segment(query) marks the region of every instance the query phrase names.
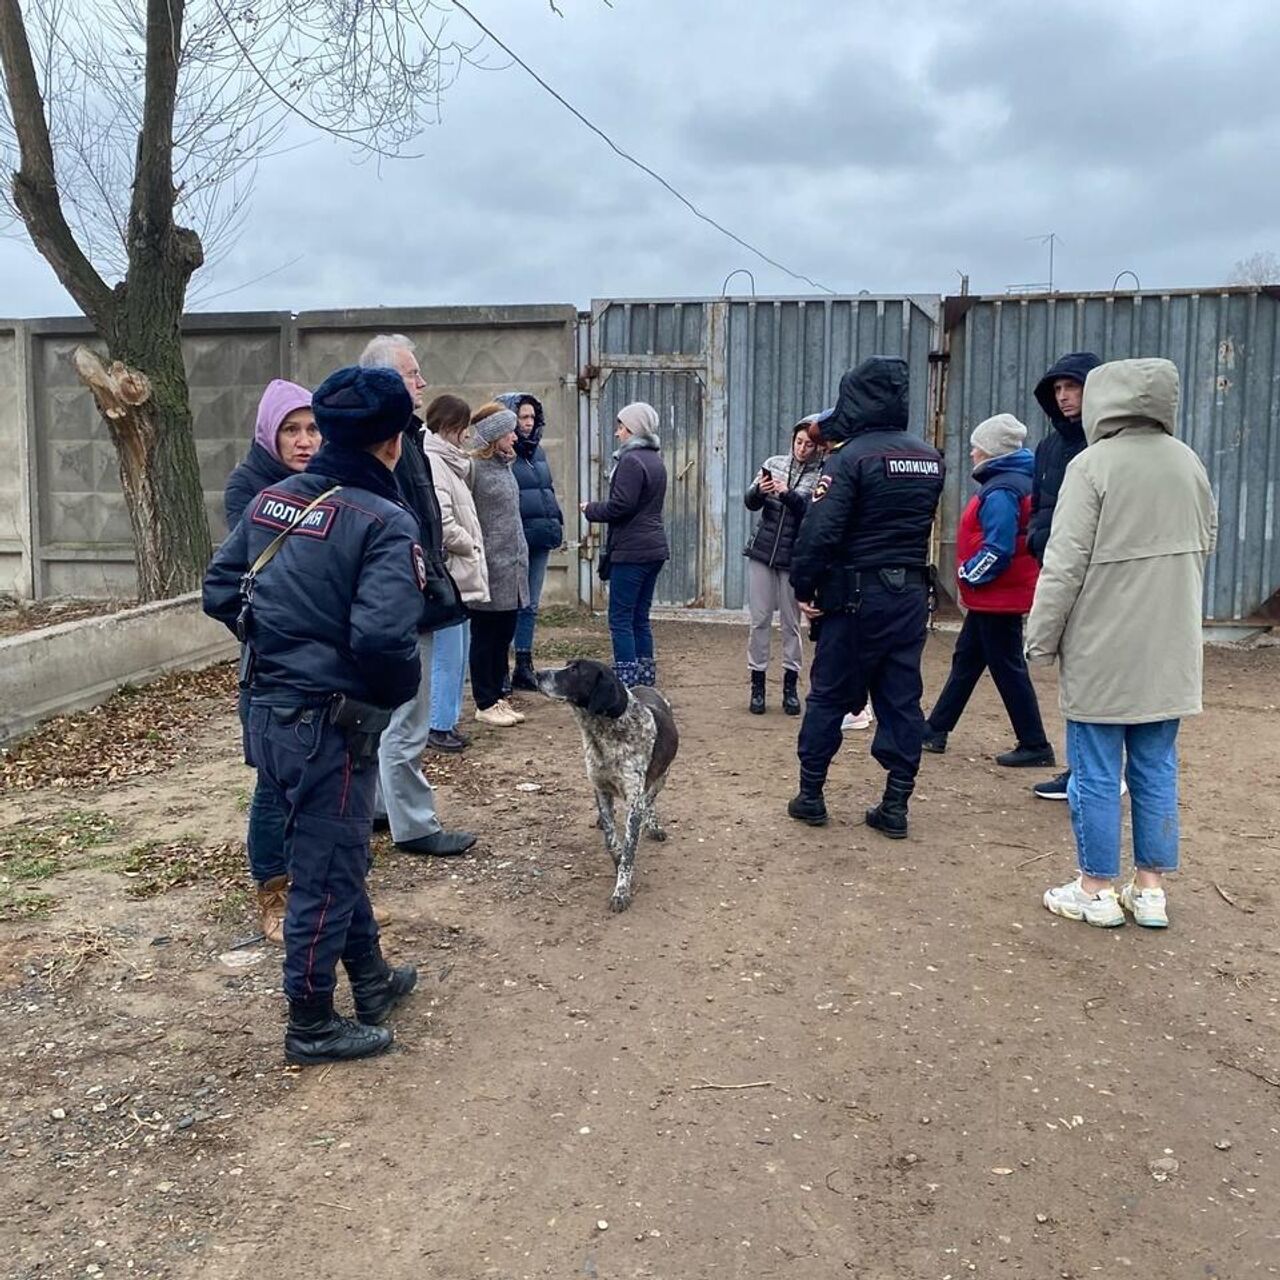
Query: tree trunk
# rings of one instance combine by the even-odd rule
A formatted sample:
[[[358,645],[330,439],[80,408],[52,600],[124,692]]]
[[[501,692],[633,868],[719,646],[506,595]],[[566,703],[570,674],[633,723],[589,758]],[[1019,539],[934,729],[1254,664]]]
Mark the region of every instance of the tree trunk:
[[[199,474],[179,335],[162,319],[141,317],[131,333],[108,340],[108,353],[116,359],[108,368],[90,351],[80,347],[75,354],[76,369],[93,394],[117,450],[122,487],[133,533],[139,596],[144,601],[163,599],[198,588],[211,555],[211,542]]]

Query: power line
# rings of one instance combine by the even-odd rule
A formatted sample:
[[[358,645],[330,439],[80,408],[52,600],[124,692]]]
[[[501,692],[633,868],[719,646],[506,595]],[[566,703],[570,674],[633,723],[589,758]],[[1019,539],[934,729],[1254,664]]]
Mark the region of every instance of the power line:
[[[491,30],[475,16],[461,0],[453,0],[454,6],[470,19],[478,28],[578,120],[605,142],[617,155],[656,181],[696,216],[757,257],[791,277],[804,282],[815,288],[833,294],[837,292],[802,273],[792,270],[742,238],[705,213],[661,175],[616,144],[607,134],[570,103]]]

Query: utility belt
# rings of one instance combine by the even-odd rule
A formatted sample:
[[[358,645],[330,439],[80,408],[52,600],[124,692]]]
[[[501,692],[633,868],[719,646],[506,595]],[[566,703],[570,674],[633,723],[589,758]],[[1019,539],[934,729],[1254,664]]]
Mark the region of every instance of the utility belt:
[[[860,569],[847,566],[835,568],[828,573],[819,589],[816,602],[825,614],[841,612],[855,614],[859,611],[864,593],[867,589],[880,590],[895,594],[914,588],[925,588],[928,592],[930,613],[937,608],[936,568],[931,565],[868,568]]]
[[[326,720],[342,731],[346,738],[354,772],[361,772],[376,762],[380,736],[390,723],[392,711],[340,693],[331,695],[322,702],[284,705],[269,705],[273,720],[282,725],[305,724]]]

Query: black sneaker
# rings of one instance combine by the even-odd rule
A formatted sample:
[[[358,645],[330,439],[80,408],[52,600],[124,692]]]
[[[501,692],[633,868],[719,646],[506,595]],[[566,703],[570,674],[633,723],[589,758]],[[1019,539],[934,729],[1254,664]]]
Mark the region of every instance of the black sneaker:
[[[426,744],[429,749],[446,753],[457,753],[462,751],[467,747],[467,742],[455,732],[450,730],[430,730]]]
[[[1049,780],[1036,784],[1033,788],[1034,795],[1042,799],[1049,800],[1064,801],[1068,800],[1067,786],[1070,776],[1070,770],[1068,769]]]
[[[829,819],[822,795],[807,795],[801,791],[788,804],[787,809],[788,815],[811,826],[825,826]]]
[[[1053,767],[1056,763],[1056,757],[1052,746],[1048,745],[1039,748],[1029,747],[1019,743],[1014,749],[997,756],[996,763],[1001,766],[1014,768],[1025,767]]]
[[[442,830],[431,835],[396,843],[396,848],[402,852],[423,856],[455,856],[466,852],[476,843],[477,837],[471,832]]]
[[[935,754],[944,754],[947,748],[948,736],[947,732],[934,732],[926,731],[922,741],[922,747],[924,751]]]

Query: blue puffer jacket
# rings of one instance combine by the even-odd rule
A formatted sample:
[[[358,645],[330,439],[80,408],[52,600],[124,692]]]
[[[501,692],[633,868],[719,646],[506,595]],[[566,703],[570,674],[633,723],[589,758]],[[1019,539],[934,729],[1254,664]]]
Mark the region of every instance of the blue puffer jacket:
[[[228,530],[232,529],[238,523],[245,508],[255,496],[264,489],[289,477],[293,472],[269,453],[261,444],[255,442],[251,446],[247,456],[229,475],[224,492],[224,504]]]
[[[421,677],[417,632],[426,572],[417,519],[402,503],[391,472],[371,454],[325,445],[302,472],[260,492],[215,555],[204,580],[203,610],[235,631],[241,607],[240,579],[269,544],[312,500],[337,483],[344,487],[307,516],[302,527],[289,534],[256,580],[249,641],[256,658],[252,700],[274,705],[318,704],[337,692],[387,708],[399,705],[416,695]]]
[[[553,479],[546,455],[540,443],[546,425],[542,404],[536,397],[524,392],[507,392],[494,398],[517,415],[522,402],[532,403],[535,413],[535,426],[528,438],[518,434],[515,442],[516,456],[513,471],[520,490],[520,516],[529,550],[533,552],[558,548],[563,540],[564,518],[555,494]]]

